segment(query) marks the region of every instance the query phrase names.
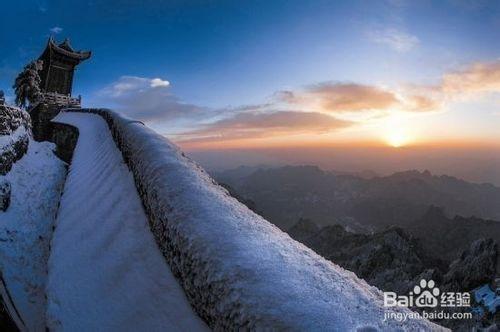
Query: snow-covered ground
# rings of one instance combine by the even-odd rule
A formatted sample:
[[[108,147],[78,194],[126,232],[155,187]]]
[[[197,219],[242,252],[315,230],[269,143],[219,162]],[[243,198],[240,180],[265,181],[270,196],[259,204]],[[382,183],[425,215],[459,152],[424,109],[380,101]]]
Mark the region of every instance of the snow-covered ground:
[[[4,179],[10,182],[12,189],[11,203],[6,212],[0,212],[0,268],[7,286],[15,304],[28,329],[32,331],[45,331],[45,297],[46,267],[49,251],[49,245],[58,204],[66,173],[66,165],[52,153],[56,146],[48,142],[40,143],[30,141],[27,153],[13,165],[11,171],[4,176],[0,176],[0,181]],[[3,141],[9,141],[20,135],[26,133],[24,127],[19,127],[11,137],[4,137]]]
[[[80,113],[61,113],[54,121],[73,125],[79,129],[79,137],[64,189],[56,224],[49,261],[47,290],[48,302],[47,314],[49,330],[83,331],[196,331],[208,329],[203,321],[193,312],[182,289],[174,277],[154,240],[131,174],[126,166],[106,124],[100,116]]]

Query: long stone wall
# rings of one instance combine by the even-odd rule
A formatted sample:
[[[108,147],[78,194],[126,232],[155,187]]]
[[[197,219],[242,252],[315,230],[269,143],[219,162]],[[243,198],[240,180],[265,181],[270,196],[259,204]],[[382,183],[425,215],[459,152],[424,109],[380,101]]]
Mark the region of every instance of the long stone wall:
[[[134,177],[136,186],[149,219],[151,229],[162,252],[196,312],[215,330],[255,329],[274,330],[440,330],[442,328],[425,320],[409,320],[403,323],[392,320],[384,320],[384,313],[409,314],[410,310],[401,308],[384,308],[381,292],[349,272],[326,260],[293,239],[234,199],[200,167],[188,158],[174,144],[137,121],[125,118],[112,111],[104,109],[77,109],[68,111],[89,112],[101,115],[107,122],[115,141]]]

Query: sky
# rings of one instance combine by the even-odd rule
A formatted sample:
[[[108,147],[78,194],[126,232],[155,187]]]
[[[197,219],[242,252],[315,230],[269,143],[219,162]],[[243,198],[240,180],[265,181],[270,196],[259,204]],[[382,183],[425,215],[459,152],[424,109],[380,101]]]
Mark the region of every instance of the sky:
[[[189,151],[207,151],[291,148],[360,147],[388,147],[394,149],[428,146],[455,149],[491,148],[500,151],[500,34],[500,2],[483,0],[413,1],[398,0],[374,1],[198,1],[108,0],[74,1],[27,0],[3,3],[3,16],[0,22],[0,88],[12,99],[12,81],[24,65],[41,54],[50,34],[60,41],[69,36],[74,48],[92,51],[92,58],[79,66],[75,77],[74,94],[82,94],[84,106],[109,107],[141,120]]]

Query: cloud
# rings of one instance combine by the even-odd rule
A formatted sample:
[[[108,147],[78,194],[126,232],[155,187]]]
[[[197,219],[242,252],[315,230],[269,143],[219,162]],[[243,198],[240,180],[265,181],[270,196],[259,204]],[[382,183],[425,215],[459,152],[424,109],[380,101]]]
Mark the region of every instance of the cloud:
[[[185,134],[181,141],[221,141],[235,139],[240,139],[270,137],[282,135],[311,134],[318,134],[327,133],[353,125],[354,123],[336,118],[325,114],[312,112],[288,111],[252,112],[237,113],[230,117],[205,125],[199,129]]]
[[[442,92],[448,96],[453,95],[453,96],[465,94],[476,94],[496,92],[500,92],[500,60],[487,63],[475,63],[464,68],[444,75],[442,81],[441,86]]]
[[[465,97],[474,97],[481,94],[500,92],[500,60],[486,63],[477,63],[443,74],[441,80],[432,85],[402,85],[390,88],[367,84],[336,82],[324,82],[295,89],[276,92],[267,103],[213,109],[183,102],[171,92],[171,85],[169,81],[158,77],[154,78],[131,76],[123,76],[102,90],[100,96],[107,106],[112,107],[131,117],[153,123],[161,123],[166,120],[170,124],[180,121],[182,125],[172,132],[178,142],[207,142],[308,134],[319,135],[336,131],[343,128],[360,125],[374,121],[382,121],[396,113],[420,113],[442,111],[451,102],[459,101]]]
[[[440,81],[433,85],[412,85],[405,87],[403,93],[398,96],[402,104],[401,110],[416,112],[443,110],[447,104],[468,99],[480,98],[487,94],[496,93],[500,93],[500,59],[489,62],[478,62],[467,65],[460,69],[448,72],[443,74]]]
[[[278,93],[278,97],[283,101],[289,104],[305,107],[315,108],[321,111],[334,113],[343,112],[353,112],[377,109],[387,109],[399,103],[398,99],[394,93],[374,86],[350,83],[333,83],[327,82],[308,87],[303,91],[282,91]]]
[[[50,30],[50,32],[52,32],[54,34],[58,34],[62,32],[63,30],[64,29],[58,26],[54,26],[56,27],[52,27]]]
[[[47,5],[47,1],[45,0],[37,0],[36,2],[38,10],[43,13],[47,12],[48,8]]]
[[[152,79],[134,76],[121,76],[119,79],[106,87],[101,91],[101,94],[109,96],[113,98],[119,97],[127,93],[135,91],[143,91],[151,87],[151,83]]]
[[[373,42],[385,45],[398,52],[403,53],[407,52],[411,50],[417,46],[420,42],[418,37],[399,30],[394,28],[386,28],[388,29],[375,30],[371,30],[368,34],[369,39]]]
[[[159,78],[155,78],[151,80],[150,85],[152,88],[159,87],[168,87],[170,84],[170,82],[165,80],[163,80]]]
[[[170,92],[170,83],[166,80],[158,78],[149,78],[133,76],[122,76],[116,81],[110,84],[100,91],[98,95],[100,102],[106,104],[131,117],[145,121],[180,120],[190,118],[195,118],[208,115],[208,109],[180,101],[177,97]]]
[[[410,112],[429,112],[437,110],[441,107],[441,101],[421,95],[410,95],[404,98],[404,110]]]

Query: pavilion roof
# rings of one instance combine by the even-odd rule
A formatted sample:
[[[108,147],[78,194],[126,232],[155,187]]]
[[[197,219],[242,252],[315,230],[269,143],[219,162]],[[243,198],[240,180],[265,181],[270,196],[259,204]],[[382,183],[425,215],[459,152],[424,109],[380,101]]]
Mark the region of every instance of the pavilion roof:
[[[57,44],[54,38],[51,36],[48,41],[47,48],[51,50],[56,53],[58,53],[77,60],[82,61],[88,59],[91,55],[91,51],[75,51],[71,45],[69,40],[67,37],[61,44]]]

